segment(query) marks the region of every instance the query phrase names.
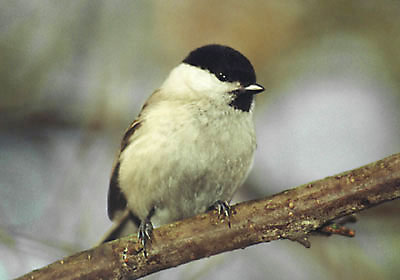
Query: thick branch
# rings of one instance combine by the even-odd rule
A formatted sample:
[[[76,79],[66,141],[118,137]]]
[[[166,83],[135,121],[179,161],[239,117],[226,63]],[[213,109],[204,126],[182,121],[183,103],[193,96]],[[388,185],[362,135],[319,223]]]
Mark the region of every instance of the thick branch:
[[[21,279],[135,279],[154,272],[212,255],[245,247],[255,244],[279,239],[304,240],[308,233],[317,229],[329,221],[400,197],[400,153],[360,168],[297,187],[264,199],[241,203],[232,207],[231,228],[228,228],[227,221],[221,221],[214,211],[158,228],[154,230],[152,242],[148,248],[148,258],[143,256],[135,236],[131,236],[110,242],[89,250],[81,252],[21,277]]]

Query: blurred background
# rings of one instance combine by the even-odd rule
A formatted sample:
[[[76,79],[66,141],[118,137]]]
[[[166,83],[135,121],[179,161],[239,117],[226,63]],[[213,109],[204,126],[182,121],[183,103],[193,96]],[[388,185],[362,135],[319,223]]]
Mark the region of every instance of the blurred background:
[[[38,1],[0,1],[0,279],[13,278],[94,245],[111,224],[106,215],[106,199],[112,163],[124,130],[137,115],[144,101],[162,82],[168,74],[192,49],[208,43],[226,44],[239,50],[251,60],[256,70],[259,83],[265,86],[266,93],[258,96],[255,117],[258,140],[258,148],[254,167],[246,184],[235,197],[235,202],[265,196],[372,162],[400,151],[400,1],[178,1]],[[400,279],[400,201],[393,201],[361,213],[355,226],[356,238],[313,237],[311,250],[287,240],[268,243],[198,261],[149,276],[148,279],[282,279]]]

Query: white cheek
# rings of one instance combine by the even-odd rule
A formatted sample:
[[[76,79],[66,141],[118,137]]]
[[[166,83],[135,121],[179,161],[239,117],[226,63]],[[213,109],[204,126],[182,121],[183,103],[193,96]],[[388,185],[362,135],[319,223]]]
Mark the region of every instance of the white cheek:
[[[207,96],[213,98],[220,98],[225,94],[239,87],[238,83],[221,82],[212,74],[209,71],[201,69],[197,67],[186,64],[181,64],[173,70],[168,78],[161,88],[168,92],[172,92],[176,95],[183,94],[187,96],[190,93],[197,97],[202,96]]]
[[[192,75],[188,75],[185,80],[187,86],[191,88],[192,90],[200,93],[201,92],[208,92],[212,90],[213,91],[222,93],[223,92],[227,92],[229,89],[228,84],[220,82],[215,76],[203,70],[199,70],[201,71],[193,71],[189,73]]]

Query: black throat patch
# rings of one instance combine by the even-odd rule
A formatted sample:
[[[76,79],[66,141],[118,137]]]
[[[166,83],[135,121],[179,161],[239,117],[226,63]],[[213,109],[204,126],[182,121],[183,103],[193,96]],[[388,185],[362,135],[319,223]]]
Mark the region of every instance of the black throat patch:
[[[228,104],[231,106],[236,109],[246,112],[249,112],[251,108],[253,101],[254,97],[253,94],[250,93],[245,91],[246,90],[237,90],[230,93],[233,95],[233,100]]]

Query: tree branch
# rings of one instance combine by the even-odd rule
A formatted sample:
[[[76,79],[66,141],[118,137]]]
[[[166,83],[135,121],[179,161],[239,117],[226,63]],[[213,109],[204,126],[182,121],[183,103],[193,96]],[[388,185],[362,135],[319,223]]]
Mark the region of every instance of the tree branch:
[[[76,254],[25,275],[18,279],[136,279],[149,274],[208,256],[245,247],[259,243],[280,239],[288,239],[298,241],[304,245],[309,245],[307,238],[309,233],[320,228],[327,222],[400,197],[400,153],[362,167],[320,180],[262,199],[240,203],[232,207],[231,228],[213,211],[155,229],[153,233],[152,243],[148,247],[148,258],[144,257],[134,235],[122,238]]]

